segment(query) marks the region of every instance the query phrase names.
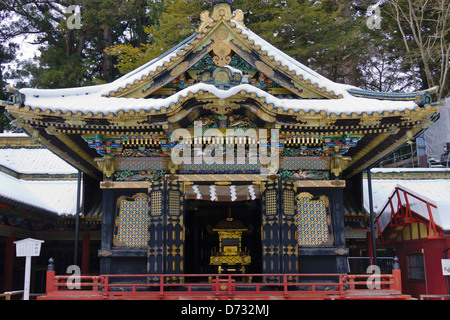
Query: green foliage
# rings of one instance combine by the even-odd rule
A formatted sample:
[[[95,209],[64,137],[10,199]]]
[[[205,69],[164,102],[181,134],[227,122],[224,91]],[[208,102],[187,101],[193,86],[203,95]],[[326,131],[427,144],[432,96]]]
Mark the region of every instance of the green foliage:
[[[15,57],[15,53],[17,49],[17,45],[10,43],[8,46],[0,45],[0,100],[7,101],[10,97],[11,94],[7,92],[6,87],[6,81],[9,76],[9,72],[6,69],[5,65],[13,61]],[[6,117],[4,108],[0,106],[0,132],[3,132],[5,130],[10,130],[11,128],[9,119]]]
[[[0,23],[0,40],[4,42],[21,35],[33,35],[35,43],[39,45],[39,54],[34,60],[23,63],[20,67],[30,81],[28,85],[35,87],[50,88],[73,87],[93,84],[102,81],[111,81],[119,75],[118,69],[113,66],[116,58],[106,53],[104,49],[112,45],[121,43],[139,46],[145,37],[144,27],[147,23],[148,18],[146,14],[147,0],[81,0],[76,2],[81,7],[81,28],[69,29],[66,21],[72,13],[66,14],[66,8],[75,2],[68,0],[46,1],[5,0],[0,5],[0,16],[10,23]]]
[[[196,0],[165,0],[164,3],[165,11],[161,13],[158,23],[152,25],[145,29],[149,36],[149,43],[156,49],[151,49],[156,53],[162,53],[168,49],[169,49],[194,33],[198,26],[200,21],[200,14],[204,9],[209,9],[208,2]]]
[[[284,5],[277,7],[279,12],[272,21],[267,20],[257,24],[255,28],[260,29],[260,35],[274,45],[294,58],[322,74],[335,81],[356,83],[356,80],[346,81],[348,73],[348,64],[354,64],[358,54],[366,44],[361,40],[364,35],[362,27],[363,23],[361,19],[355,19],[355,12],[349,12],[350,9],[344,0],[329,1],[288,0],[283,1]]]
[[[143,28],[147,35],[147,42],[137,47],[130,45],[120,44],[106,48],[105,52],[111,55],[117,56],[119,61],[116,66],[122,74],[129,72],[143,64],[159,56],[195,32],[200,22],[200,13],[204,10],[208,10],[210,6],[209,2],[196,0],[156,0],[148,2],[148,9],[149,25]]]
[[[356,12],[351,10],[346,0],[330,1],[289,0],[277,1],[268,0],[246,1],[240,0],[234,2],[234,9],[238,8],[244,11],[246,26],[281,50],[335,81],[357,84],[359,79],[357,74],[358,54],[366,51],[367,43],[360,40],[365,36],[364,21],[362,17],[356,17]],[[116,65],[122,73],[128,72],[166,51],[193,33],[198,26],[200,13],[204,10],[210,10],[210,3],[197,0],[167,0],[163,2],[151,2],[154,6],[158,4],[163,13],[156,17],[152,12],[152,24],[144,30],[148,33],[148,42],[138,48],[130,46],[117,45],[108,49],[108,53],[117,56],[119,61]]]
[[[424,0],[386,0],[381,2],[382,18],[382,29],[370,30],[366,25],[367,18],[366,14],[367,6],[376,2],[365,0],[342,0],[328,1],[306,0],[257,0],[253,1],[235,0],[232,7],[245,11],[245,25],[272,44],[309,67],[333,81],[346,83],[377,91],[390,91],[418,89],[438,83],[445,88],[443,95],[448,95],[448,83],[443,75],[445,57],[439,49],[449,47],[448,16],[440,6],[445,0],[427,1],[427,11],[420,11]],[[109,82],[157,57],[194,33],[199,24],[200,14],[203,10],[211,10],[211,0],[81,0],[76,2],[81,6],[81,29],[67,29],[65,9],[73,1],[67,0],[45,1],[15,0],[5,0],[0,3],[0,18],[8,23],[0,22],[0,43],[6,43],[18,35],[35,35],[35,42],[40,45],[40,56],[18,67],[15,75],[30,80],[23,85],[46,88],[74,87]],[[419,29],[428,50],[423,52],[417,44],[414,27],[407,21],[410,3],[418,17],[424,16]],[[395,4],[405,15],[396,20]],[[446,33],[436,34],[440,24],[447,26]],[[431,41],[439,36],[445,41]],[[20,18],[11,20],[14,16]]]

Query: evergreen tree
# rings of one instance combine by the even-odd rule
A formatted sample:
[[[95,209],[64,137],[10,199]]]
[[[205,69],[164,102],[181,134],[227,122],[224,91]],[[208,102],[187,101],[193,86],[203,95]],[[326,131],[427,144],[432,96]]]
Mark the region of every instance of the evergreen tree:
[[[350,13],[347,1],[342,0],[332,1],[286,0],[283,5],[278,8],[279,14],[271,21],[260,22],[258,26],[261,30],[259,34],[271,43],[294,58],[334,81],[350,83],[356,85],[357,81],[354,68],[356,57],[364,44],[361,40],[362,35],[361,30],[362,20],[354,19],[354,15]]]
[[[148,27],[144,27],[144,30],[147,34],[146,42],[137,47],[130,44],[126,45],[119,44],[106,49],[107,53],[118,57],[119,61],[116,66],[118,67],[121,73],[126,73],[155,58],[162,54],[195,32],[200,22],[200,13],[210,8],[210,4],[208,1],[192,0],[156,0],[148,2],[148,15],[150,19]]]
[[[16,53],[17,45],[10,43],[8,46],[0,45],[0,100],[7,101],[10,97],[10,93],[7,92],[6,87],[6,81],[8,78],[8,73],[4,71],[6,70],[5,65],[13,61]],[[7,130],[11,130],[10,121],[6,116],[4,107],[0,107],[0,132]]]
[[[246,26],[281,50],[333,80],[358,85],[360,78],[357,68],[359,60],[358,54],[365,51],[365,42],[360,40],[365,36],[362,31],[365,21],[362,17],[355,19],[355,12],[351,12],[348,0],[328,1],[323,2],[306,0],[267,0],[247,1],[239,0],[234,2],[234,8],[238,8],[244,11]],[[151,6],[156,6],[163,12],[159,15],[152,15],[151,27],[145,29],[148,34],[148,42],[139,47],[128,45],[117,45],[109,48],[107,52],[120,58],[117,66],[122,73],[128,72],[158,56],[195,32],[198,26],[201,11],[211,9],[211,2],[196,0],[152,1]]]
[[[444,0],[389,0],[379,1],[382,15],[381,29],[371,30],[366,26],[367,18],[366,9],[376,1],[368,0],[345,0],[327,1],[305,0],[257,0],[253,1],[235,0],[233,6],[244,11],[246,26],[280,49],[333,81],[346,83],[377,91],[394,91],[426,88],[435,85],[441,85],[440,97],[445,97],[450,91],[448,81],[450,48],[449,43],[449,9]],[[69,0],[42,1],[18,0],[5,0],[0,3],[0,40],[3,44],[18,35],[34,35],[36,43],[40,45],[40,56],[33,61],[18,68],[18,73],[28,72],[31,86],[46,88],[72,87],[111,81],[120,75],[132,70],[163,53],[193,33],[199,25],[200,13],[204,10],[211,10],[211,0],[77,0],[81,8],[81,29],[68,29],[65,9],[75,1]]]
[[[5,41],[20,35],[34,35],[35,43],[39,45],[39,55],[34,61],[26,63],[23,67],[31,79],[30,85],[43,88],[51,88],[72,87],[93,84],[112,80],[120,74],[114,66],[115,60],[103,50],[113,44],[128,43],[139,44],[143,36],[143,29],[148,18],[145,11],[147,4],[145,0],[81,0],[77,2],[81,9],[81,22],[80,27],[71,28],[67,23],[73,13],[66,13],[66,9],[76,2],[69,0],[45,1],[5,0],[0,5],[0,16],[8,18],[1,23],[0,40]]]

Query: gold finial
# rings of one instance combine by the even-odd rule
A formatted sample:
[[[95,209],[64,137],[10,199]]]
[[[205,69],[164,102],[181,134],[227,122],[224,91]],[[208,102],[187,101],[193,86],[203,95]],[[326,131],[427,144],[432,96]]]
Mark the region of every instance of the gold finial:
[[[212,2],[212,11],[204,11],[200,14],[200,18],[201,22],[198,32],[202,31],[209,26],[211,26],[213,23],[223,19],[227,21],[234,20],[240,25],[245,28],[244,19],[244,14],[242,10],[238,9],[234,11],[232,5],[233,5],[232,1],[222,0]]]
[[[230,20],[232,17],[232,2],[230,1],[224,0],[220,0],[218,1],[214,1],[212,4],[212,18],[216,21],[222,18],[226,20]]]
[[[233,12],[233,20],[234,20],[240,25],[245,28],[244,19],[244,14],[242,10],[238,9]]]

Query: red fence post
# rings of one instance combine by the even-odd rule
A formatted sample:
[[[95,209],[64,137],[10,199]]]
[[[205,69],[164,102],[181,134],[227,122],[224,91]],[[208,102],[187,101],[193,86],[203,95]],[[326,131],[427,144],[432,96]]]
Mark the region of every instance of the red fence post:
[[[52,258],[50,258],[48,262],[49,262],[48,269],[47,267],[46,284],[46,293],[47,295],[55,289],[54,284],[55,271],[54,268],[54,259]]]
[[[398,258],[396,257],[394,257],[394,262],[393,266],[392,273],[394,277],[394,284],[392,287],[393,290],[398,290],[396,291],[402,292],[401,273],[400,266],[398,262]]]

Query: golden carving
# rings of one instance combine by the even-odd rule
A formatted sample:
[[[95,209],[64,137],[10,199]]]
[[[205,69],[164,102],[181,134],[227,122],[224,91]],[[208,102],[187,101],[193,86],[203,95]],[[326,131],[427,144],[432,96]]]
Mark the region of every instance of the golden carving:
[[[309,199],[309,200],[313,198],[313,195],[307,192],[303,192],[299,193],[296,197],[297,201],[298,200],[305,197],[305,198]]]
[[[199,28],[199,30],[202,30],[206,28],[206,26],[207,26],[213,23],[215,21],[210,17],[210,13],[207,9],[200,14],[200,16],[201,24]]]
[[[213,51],[215,55],[213,59],[214,63],[218,66],[223,67],[231,63],[231,48],[229,47],[224,43],[220,42],[214,47]]]
[[[223,18],[224,20],[229,21],[232,17],[231,8],[229,4],[228,3],[220,2],[221,3],[216,3],[213,8],[212,17],[215,21],[219,21],[218,20]]]
[[[101,257],[108,257],[112,255],[112,251],[110,250],[103,249],[98,251],[98,256]]]
[[[244,20],[244,14],[242,10],[240,9],[238,9],[233,12],[234,15],[233,20],[234,20],[240,25],[243,27],[245,27]]]
[[[176,164],[171,161],[168,164],[168,168],[171,174],[175,174],[179,168],[179,165]]]
[[[413,132],[410,130],[409,129],[406,133],[406,141],[408,144],[412,144],[413,143],[412,141],[414,137]]]
[[[339,255],[347,255],[349,253],[349,249],[347,248],[338,248],[334,250],[335,253]]]
[[[220,40],[226,40],[229,34],[227,30],[223,27],[219,27],[215,32],[215,37]]]
[[[344,171],[351,159],[351,157],[343,157],[342,155],[338,154],[337,154],[333,156],[331,162],[331,172],[337,177]]]
[[[230,80],[230,78],[227,72],[224,69],[223,71],[219,69],[218,73],[217,71],[216,73],[217,68],[214,73],[214,77],[213,77],[215,81],[215,84],[225,84],[229,82]]]
[[[323,195],[319,197],[319,200],[323,201],[326,207],[329,207],[329,200],[327,196]]]
[[[215,101],[211,103],[207,104],[202,107],[205,109],[210,110],[219,115],[224,115],[229,113],[234,110],[241,108],[238,104],[229,102],[227,100],[221,99],[215,99]]]
[[[110,156],[105,156],[102,158],[95,158],[94,160],[97,164],[99,168],[107,178],[111,178],[115,171],[115,164],[114,157]]]

